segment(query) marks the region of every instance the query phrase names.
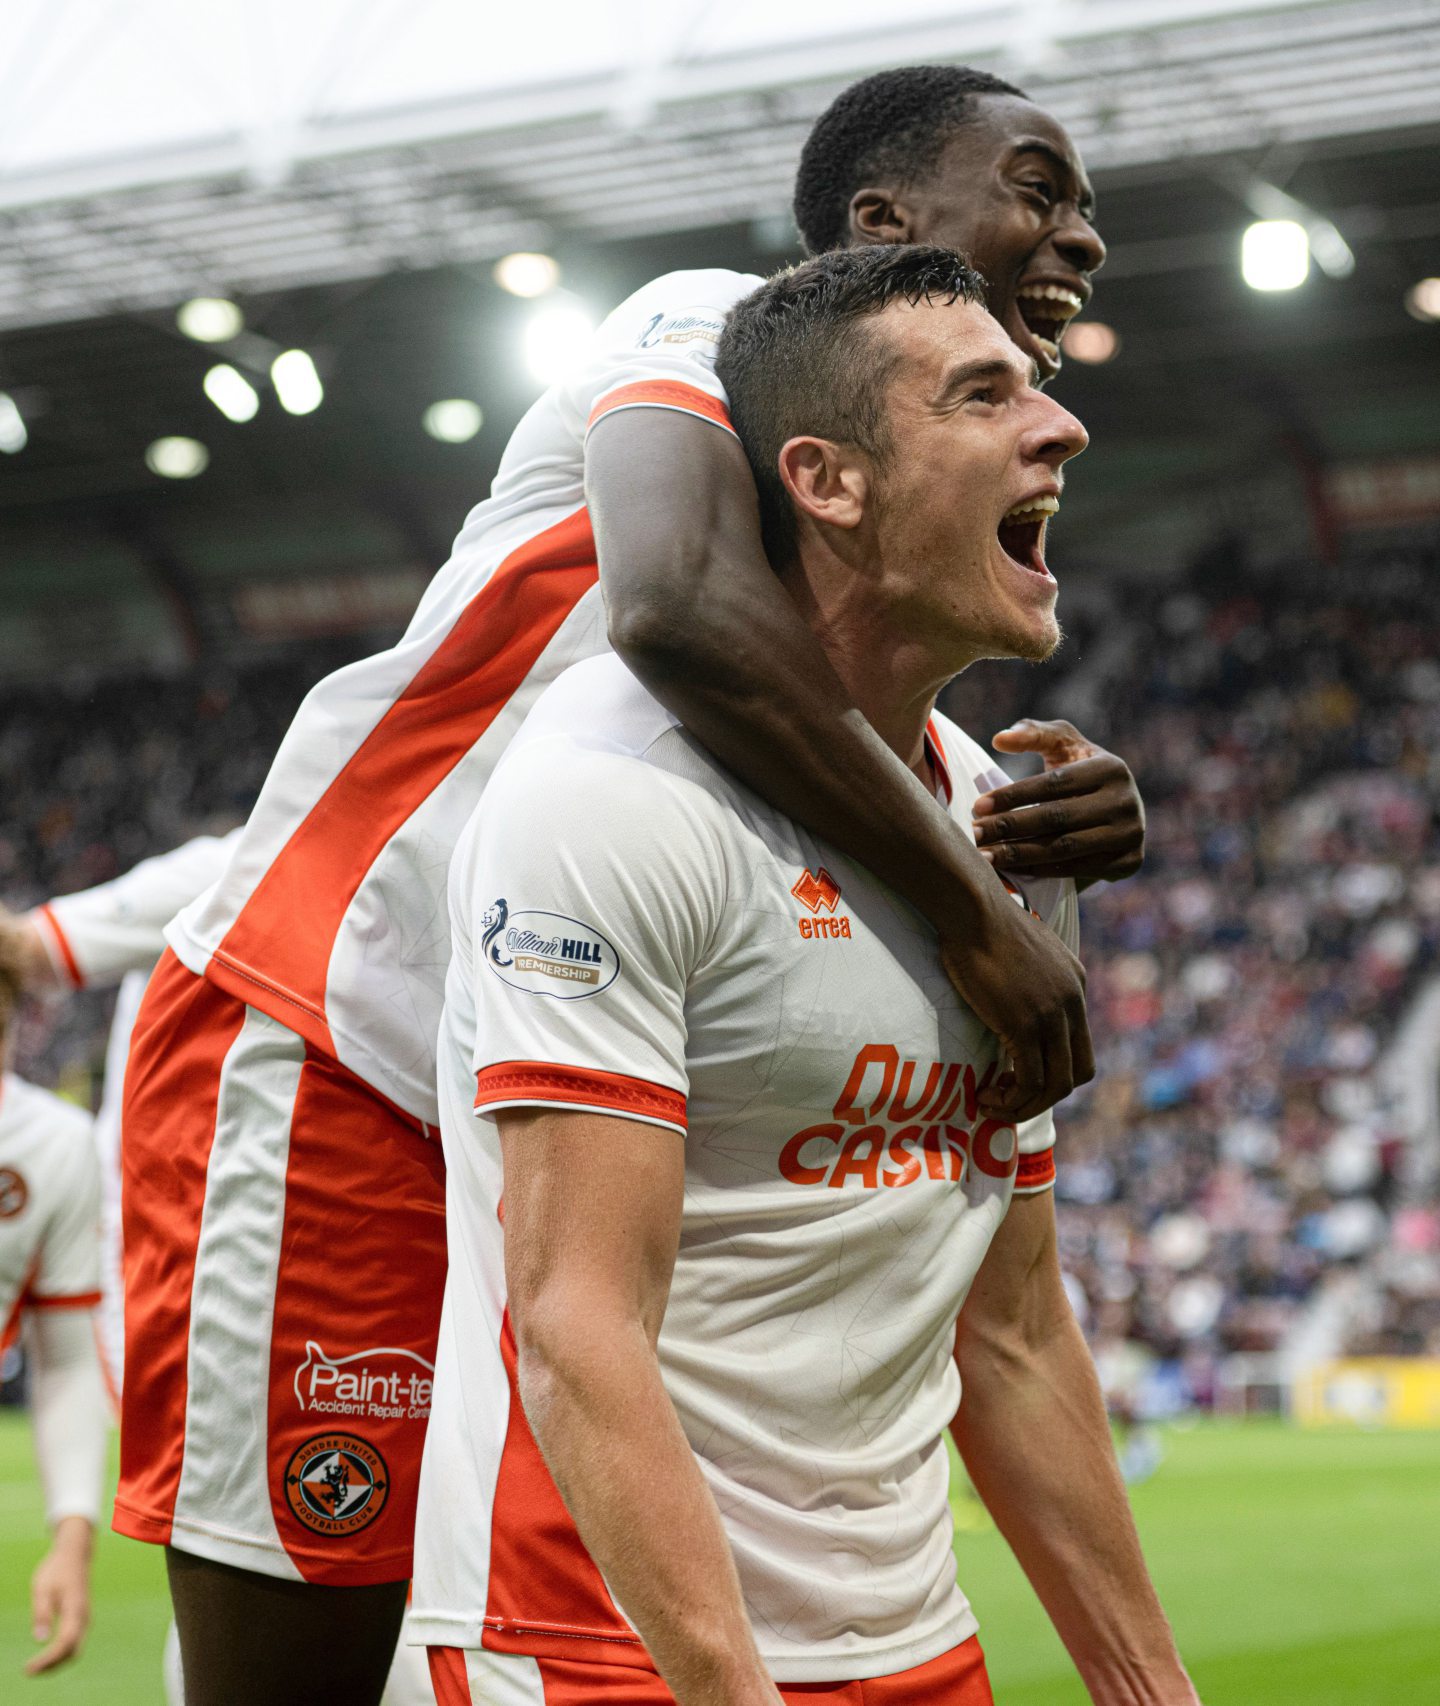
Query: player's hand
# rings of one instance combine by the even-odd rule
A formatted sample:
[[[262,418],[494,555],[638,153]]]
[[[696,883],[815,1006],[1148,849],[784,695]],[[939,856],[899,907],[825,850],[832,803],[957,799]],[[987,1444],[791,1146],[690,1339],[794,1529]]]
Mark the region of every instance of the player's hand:
[[[90,1621],[90,1567],[93,1544],[93,1526],[82,1516],[69,1516],[58,1522],[51,1549],[37,1568],[31,1581],[32,1631],[35,1641],[48,1643],[25,1663],[25,1673],[34,1676],[59,1666],[79,1652]]]
[[[0,902],[0,959],[17,970],[26,988],[44,988],[57,982],[37,926],[28,915],[14,913]]]
[[[1042,756],[1045,768],[1034,776],[999,788],[977,800],[973,809],[977,847],[996,869],[1020,875],[1068,877],[1080,883],[1121,880],[1136,873],[1144,860],[1145,810],[1132,773],[1122,759],[1090,742],[1069,721],[1024,719],[995,736],[992,745],[1005,753],[1036,752]]]
[[[941,964],[960,995],[997,1038],[1013,1066],[981,1094],[978,1102],[984,1113],[1016,1122],[1033,1118],[1094,1076],[1094,1060],[1085,1005],[1085,974],[1080,962],[1050,928],[997,889],[997,898],[978,927],[941,939]]]

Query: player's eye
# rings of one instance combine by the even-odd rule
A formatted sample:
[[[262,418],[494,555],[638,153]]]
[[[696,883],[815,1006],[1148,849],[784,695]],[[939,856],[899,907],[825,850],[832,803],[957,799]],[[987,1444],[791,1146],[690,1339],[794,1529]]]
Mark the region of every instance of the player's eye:
[[[1024,181],[1023,187],[1031,192],[1047,206],[1053,205],[1056,198],[1054,187],[1048,180],[1035,178]]]
[[[966,394],[965,402],[978,402],[988,405],[994,404],[997,399],[996,391],[993,386],[979,387]]]

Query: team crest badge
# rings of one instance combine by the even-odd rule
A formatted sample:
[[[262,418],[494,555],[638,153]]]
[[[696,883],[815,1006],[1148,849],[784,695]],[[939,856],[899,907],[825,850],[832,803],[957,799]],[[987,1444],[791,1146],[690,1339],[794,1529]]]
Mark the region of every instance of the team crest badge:
[[[0,1169],[0,1218],[11,1218],[19,1214],[25,1207],[28,1201],[28,1187],[24,1178],[16,1169],[7,1166]]]
[[[287,1502],[295,1517],[311,1531],[328,1536],[350,1535],[370,1525],[382,1512],[389,1495],[389,1478],[383,1458],[371,1445],[356,1436],[337,1433],[312,1437],[294,1452],[285,1471],[284,1484]]]

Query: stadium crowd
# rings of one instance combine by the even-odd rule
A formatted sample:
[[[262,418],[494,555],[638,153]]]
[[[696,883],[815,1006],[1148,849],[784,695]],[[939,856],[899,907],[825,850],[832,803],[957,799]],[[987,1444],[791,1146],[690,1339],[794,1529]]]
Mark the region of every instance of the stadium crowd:
[[[1066,715],[1132,764],[1150,812],[1147,867],[1139,880],[1092,890],[1084,903],[1084,953],[1098,1074],[1061,1114],[1060,1232],[1071,1293],[1119,1405],[1152,1414],[1214,1401],[1225,1358],[1279,1348],[1327,1273],[1358,1271],[1368,1280],[1346,1349],[1440,1355],[1440,1211],[1406,1188],[1403,1149],[1374,1071],[1409,1000],[1440,960],[1440,628],[1424,589],[1439,564],[1414,546],[1337,569],[1302,561],[1257,575],[1229,548],[1216,549],[1181,581],[1135,582],[1097,576],[1069,616],[1070,644],[1044,669],[982,664],[951,687],[945,708],[981,739],[1020,715]],[[0,757],[11,803],[0,826],[0,898],[14,908],[104,880],[202,830],[224,827],[244,815],[301,695],[347,655],[331,642],[248,667],[4,696]],[[15,1042],[18,1071],[83,1096],[97,1091],[107,1003],[99,996],[28,1010]]]

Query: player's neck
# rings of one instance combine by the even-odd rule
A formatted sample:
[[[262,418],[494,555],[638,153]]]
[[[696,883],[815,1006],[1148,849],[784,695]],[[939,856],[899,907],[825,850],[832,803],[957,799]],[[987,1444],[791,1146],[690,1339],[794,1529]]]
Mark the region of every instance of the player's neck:
[[[888,746],[934,792],[934,776],[925,751],[925,732],[939,690],[955,671],[940,664],[924,641],[898,632],[878,606],[874,583],[847,575],[810,576],[799,566],[784,576],[787,585],[856,706]]]

